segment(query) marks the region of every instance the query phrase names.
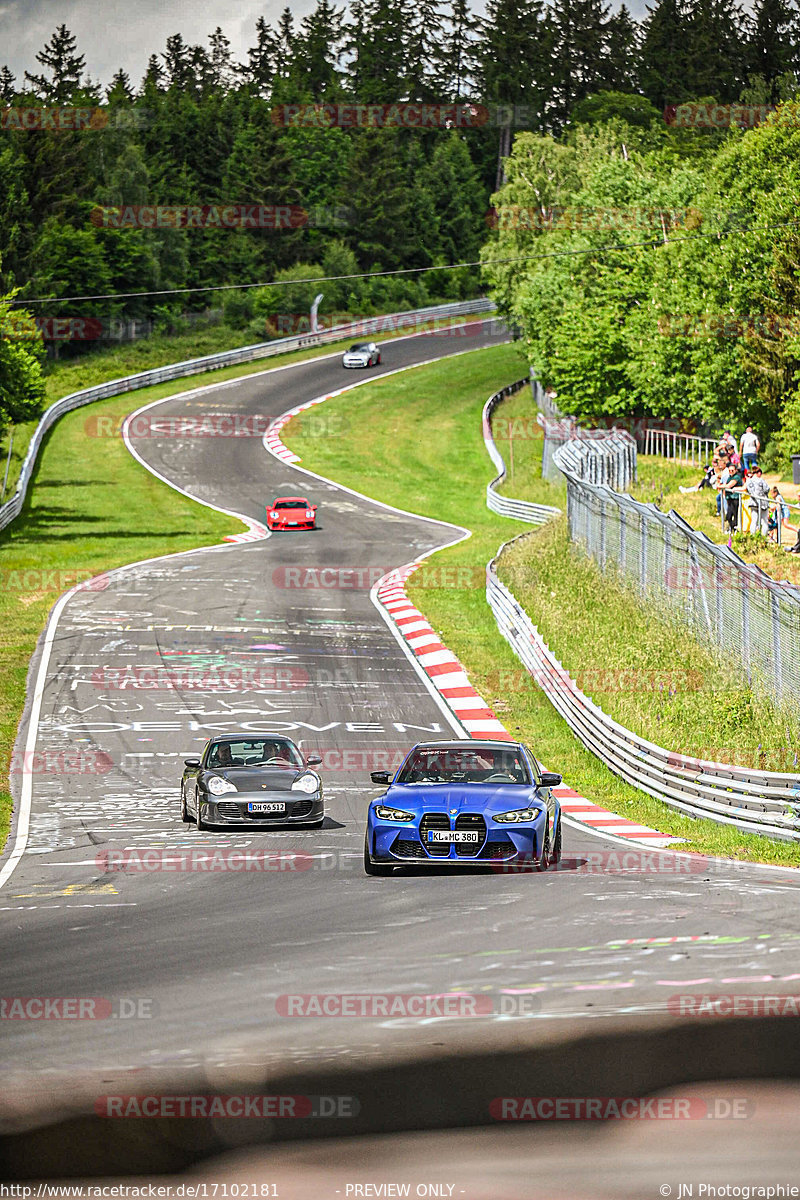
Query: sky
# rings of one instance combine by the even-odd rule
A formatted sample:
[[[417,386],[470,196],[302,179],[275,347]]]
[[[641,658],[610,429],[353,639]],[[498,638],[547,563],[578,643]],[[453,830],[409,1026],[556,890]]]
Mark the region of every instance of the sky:
[[[168,36],[180,32],[188,43],[205,43],[209,34],[219,25],[230,41],[235,60],[246,61],[247,49],[254,44],[255,21],[261,14],[274,25],[287,2],[298,21],[314,7],[314,0],[238,0],[234,5],[228,0],[205,0],[201,5],[193,0],[88,0],[0,0],[0,66],[6,63],[21,82],[25,70],[38,71],[35,55],[49,39],[56,26],[63,23],[77,36],[79,52],[85,54],[87,73],[105,86],[120,65],[128,72],[134,85],[138,85],[145,71],[150,53],[162,53]],[[644,15],[644,0],[634,0],[627,5],[635,17]],[[482,1],[472,5],[477,13],[485,10]]]

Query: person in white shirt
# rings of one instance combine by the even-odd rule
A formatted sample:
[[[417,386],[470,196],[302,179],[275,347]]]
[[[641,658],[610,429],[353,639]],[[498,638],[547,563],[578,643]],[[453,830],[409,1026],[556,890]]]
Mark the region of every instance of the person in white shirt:
[[[753,431],[752,427],[748,426],[745,432],[740,439],[739,447],[742,458],[743,464],[748,471],[752,471],[757,464],[757,458],[760,447],[760,442],[757,436]]]

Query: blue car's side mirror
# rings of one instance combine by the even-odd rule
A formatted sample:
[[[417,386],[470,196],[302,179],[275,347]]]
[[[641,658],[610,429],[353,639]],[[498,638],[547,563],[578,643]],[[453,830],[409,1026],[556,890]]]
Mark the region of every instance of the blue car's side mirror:
[[[376,784],[388,785],[390,782],[390,773],[385,771],[375,771],[371,773],[371,781]]]
[[[541,786],[545,788],[558,787],[562,782],[562,775],[557,773],[543,772],[541,778]]]

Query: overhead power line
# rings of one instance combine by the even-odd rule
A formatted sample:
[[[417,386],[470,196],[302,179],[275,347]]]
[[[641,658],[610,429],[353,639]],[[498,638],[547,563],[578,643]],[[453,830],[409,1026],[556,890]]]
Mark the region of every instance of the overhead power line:
[[[395,269],[376,272],[365,272],[299,279],[262,281],[253,283],[201,286],[122,293],[122,292],[72,296],[23,299],[14,299],[10,304],[25,307],[58,303],[74,303],[107,300],[121,300],[162,296],[289,286],[427,273],[433,271],[446,271],[469,267],[486,267],[509,263],[534,261],[553,258],[595,255],[689,242],[712,237],[720,237],[753,232],[758,228],[764,231],[800,225],[800,220],[771,226],[750,227],[727,230],[718,230],[665,239],[662,232],[640,242],[627,242],[575,250],[553,251],[536,254],[477,260],[425,267]]]

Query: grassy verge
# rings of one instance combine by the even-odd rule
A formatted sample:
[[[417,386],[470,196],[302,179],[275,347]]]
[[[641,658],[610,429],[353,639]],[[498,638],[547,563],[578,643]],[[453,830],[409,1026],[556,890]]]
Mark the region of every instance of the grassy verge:
[[[319,439],[292,423],[284,438],[310,468],[393,505],[468,527],[473,535],[468,541],[434,556],[414,577],[409,593],[469,672],[472,680],[514,735],[530,742],[545,764],[562,771],[574,788],[629,818],[686,839],[687,849],[749,860],[799,865],[800,848],[741,833],[706,821],[686,818],[617,779],[580,745],[538,688],[534,686],[499,633],[484,594],[483,569],[500,544],[526,528],[519,523],[495,516],[484,506],[485,485],[492,471],[480,433],[480,414],[487,395],[520,375],[523,362],[514,346],[504,346],[395,376],[327,402],[331,416],[341,415],[342,436]],[[786,734],[773,715],[743,702],[737,683],[719,671],[705,649],[613,581],[573,559],[561,521],[532,534],[505,557],[501,572],[543,629],[555,653],[577,673],[598,672],[590,689],[604,706],[609,696],[596,686],[603,683],[632,725],[636,723],[636,708],[646,701],[638,727],[666,745],[679,736],[695,745],[720,745],[719,729],[744,753],[762,736],[768,745],[783,744]],[[531,498],[558,503],[558,490],[531,478]],[[620,671],[637,672],[642,686],[622,692]],[[510,403],[526,403],[522,394]],[[521,493],[519,476],[513,494]]]

